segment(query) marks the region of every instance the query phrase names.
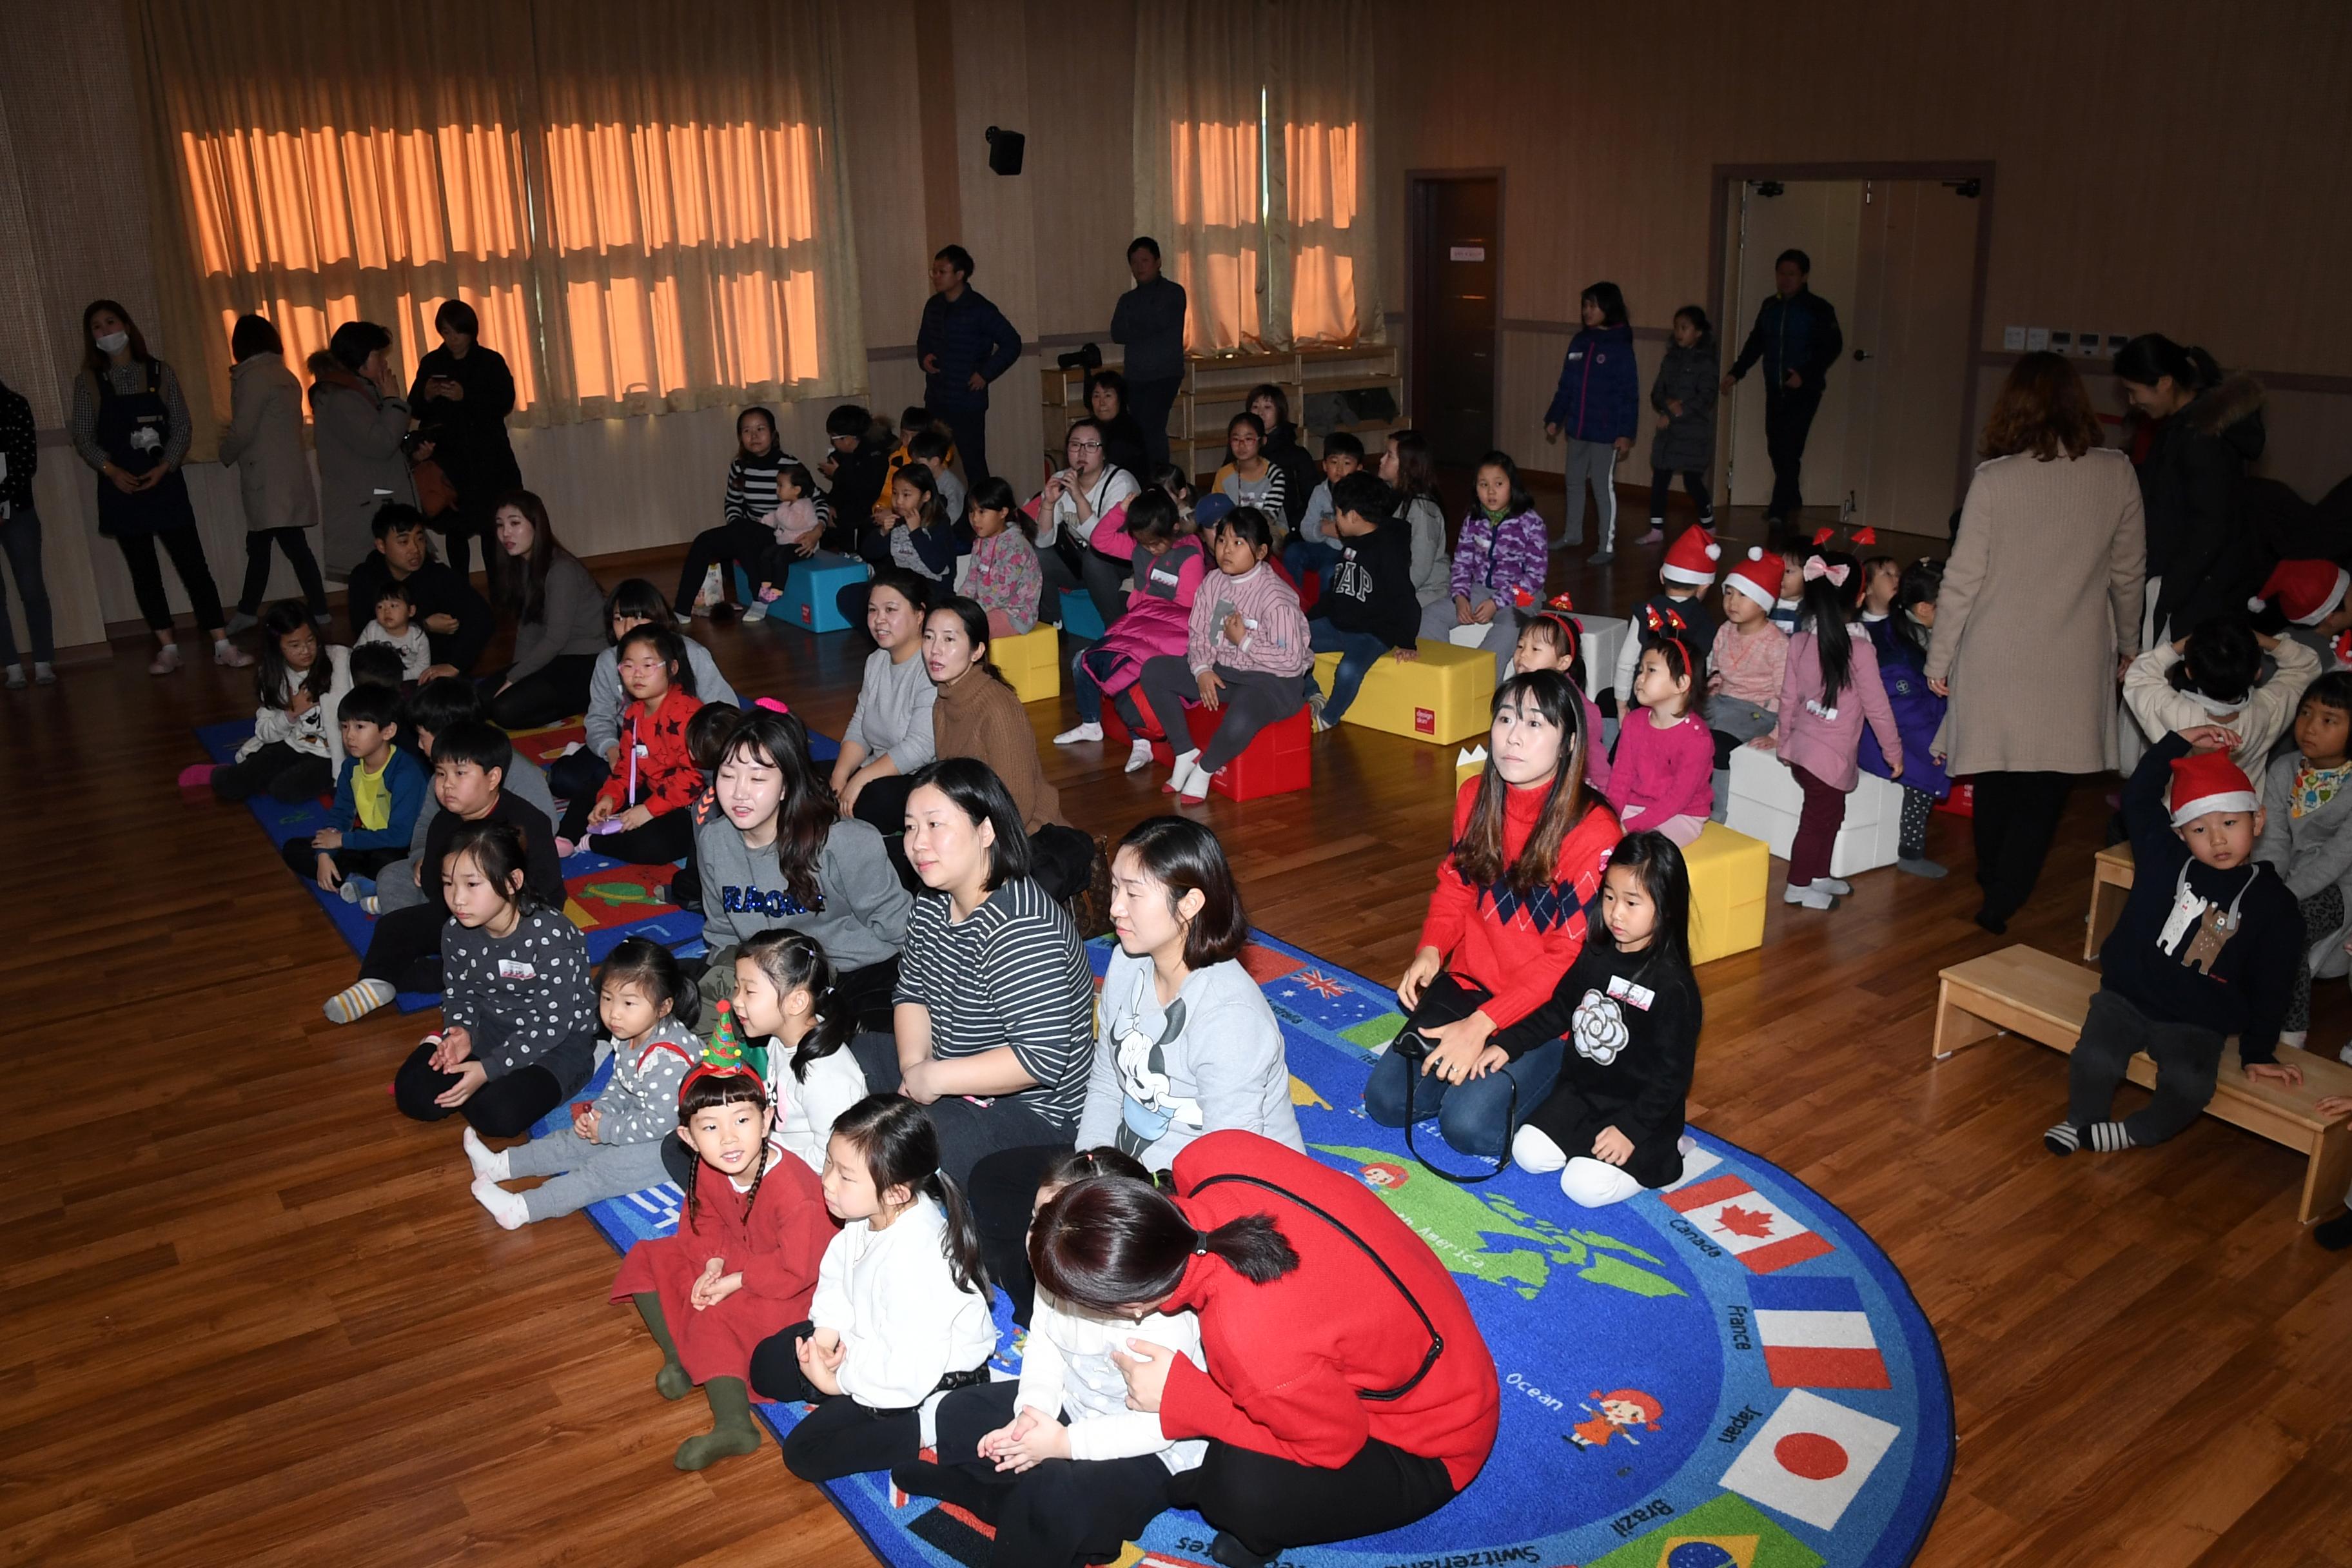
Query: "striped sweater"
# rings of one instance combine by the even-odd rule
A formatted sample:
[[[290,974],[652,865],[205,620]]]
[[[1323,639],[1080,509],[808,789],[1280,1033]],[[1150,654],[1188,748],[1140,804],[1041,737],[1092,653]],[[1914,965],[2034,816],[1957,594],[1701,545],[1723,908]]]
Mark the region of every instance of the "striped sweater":
[[[894,1003],[921,1005],[929,1013],[930,1057],[944,1060],[1007,1047],[1035,1086],[995,1100],[1023,1104],[1061,1130],[1074,1129],[1083,1103],[1094,1040],[1095,988],[1092,973],[1069,915],[1034,880],[1020,877],[999,887],[961,923],[952,920],[946,894],[928,891],[918,897],[909,919]]]
[[[1301,676],[1313,662],[1308,629],[1296,591],[1263,562],[1238,578],[1219,571],[1205,575],[1195,592],[1188,621],[1188,664],[1196,673],[1212,666],[1286,676]],[[1240,613],[1245,623],[1245,637],[1238,647],[1224,636],[1223,610]]]

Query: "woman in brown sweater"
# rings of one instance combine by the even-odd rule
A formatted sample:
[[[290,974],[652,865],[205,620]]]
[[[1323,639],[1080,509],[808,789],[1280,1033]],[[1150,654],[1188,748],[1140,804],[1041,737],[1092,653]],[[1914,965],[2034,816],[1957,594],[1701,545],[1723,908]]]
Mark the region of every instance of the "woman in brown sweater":
[[[1093,842],[1062,816],[1058,791],[1045,778],[1034,730],[1016,693],[988,660],[989,633],[986,610],[971,598],[954,595],[929,609],[923,626],[923,658],[938,692],[933,716],[937,757],[971,757],[985,763],[1003,783],[1019,809],[1031,839],[1035,878],[1056,900],[1068,899],[1087,887],[1094,851]]]

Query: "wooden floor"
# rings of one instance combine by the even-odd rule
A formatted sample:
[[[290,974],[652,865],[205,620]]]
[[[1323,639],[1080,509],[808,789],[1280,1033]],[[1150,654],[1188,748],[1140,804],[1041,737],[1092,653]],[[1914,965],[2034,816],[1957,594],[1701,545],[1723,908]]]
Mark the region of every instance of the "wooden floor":
[[[0,788],[12,884],[0,926],[13,1095],[0,1131],[0,1562],[53,1563],[859,1563],[865,1550],[824,1499],[764,1454],[684,1477],[669,1457],[705,1413],[653,1394],[654,1351],[632,1313],[604,1302],[615,1258],[583,1217],[502,1233],[472,1203],[455,1131],[400,1120],[385,1084],[421,1022],[387,1013],[348,1029],[324,1023],[318,1004],[352,976],[352,954],[276,861],[246,810],[181,798],[173,775],[197,756],[189,727],[250,711],[249,681],[205,665],[161,681],[129,645],[52,690],[0,694]],[[1949,1494],[1923,1564],[2352,1564],[2352,1271],[2295,1227],[2300,1159],[2208,1119],[2158,1152],[2053,1160],[2038,1139],[2063,1105],[2065,1060],[2053,1052],[1998,1040],[1931,1068],[1928,1043],[1937,968],[1996,945],[1977,929],[1966,824],[1937,816],[1929,847],[1956,872],[1941,884],[1876,871],[1832,914],[1772,906],[1764,949],[1710,965],[1693,1120],[1780,1163],[1860,1220],[1903,1269],[1944,1341],[1961,1439]],[[1407,963],[1446,827],[1452,752],[1345,729],[1319,740],[1310,794],[1203,811],[1239,864],[1255,924],[1371,976],[1391,978]],[[739,689],[787,694],[818,729],[839,732],[855,695],[849,640],[754,626],[707,634]],[[2041,890],[2011,938],[2075,954],[2105,803],[2079,791]],[[1102,748],[1046,749],[1050,772],[1080,825],[1114,834],[1163,805],[1155,774],[1129,779]],[[1555,574],[1591,610],[1622,609],[1654,580],[1655,552],[1626,548],[1605,582],[1574,552]],[[2352,1026],[2342,986],[2326,987],[2316,1040],[2332,1047]],[[1066,701],[1031,710],[1041,740],[1069,721]]]

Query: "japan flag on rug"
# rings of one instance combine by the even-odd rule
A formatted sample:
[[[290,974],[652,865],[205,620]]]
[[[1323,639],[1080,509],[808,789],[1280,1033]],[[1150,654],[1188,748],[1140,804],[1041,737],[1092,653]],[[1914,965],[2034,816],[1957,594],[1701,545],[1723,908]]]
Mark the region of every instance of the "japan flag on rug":
[[[1877,1347],[1857,1284],[1846,1277],[1759,1279],[1749,1287],[1755,1330],[1763,1348],[1769,1377],[1774,1385],[1883,1389],[1891,1387],[1886,1365]]]
[[[1753,1273],[1763,1275],[1835,1250],[1830,1242],[1783,1213],[1738,1175],[1724,1174],[1665,1194],[1664,1202],[1685,1217],[1703,1237],[1735,1256]]]
[[[1795,1390],[1760,1427],[1722,1476],[1720,1485],[1767,1507],[1822,1530],[1832,1530],[1901,1432],[1895,1426],[1802,1390]]]

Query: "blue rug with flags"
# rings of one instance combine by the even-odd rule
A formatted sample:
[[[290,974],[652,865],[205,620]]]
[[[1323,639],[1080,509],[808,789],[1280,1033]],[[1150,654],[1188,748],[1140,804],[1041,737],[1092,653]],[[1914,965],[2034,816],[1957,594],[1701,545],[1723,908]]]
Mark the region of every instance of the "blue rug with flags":
[[[1433,1516],[1390,1534],[1283,1553],[1293,1568],[1409,1568],[1526,1563],[1535,1568],[1898,1568],[1916,1553],[1940,1505],[1955,1454],[1951,1395],[1937,1336],[1896,1268],[1853,1221],[1773,1163],[1704,1133],[1677,1186],[1598,1212],[1578,1209],[1549,1178],[1514,1170],[1485,1185],[1458,1187],[1427,1173],[1405,1151],[1401,1131],[1374,1125],[1360,1106],[1369,1067],[1402,1023],[1391,990],[1259,933],[1244,955],[1282,1022],[1301,1131],[1312,1152],[1366,1181],[1457,1275],[1496,1362],[1504,1405],[1497,1444],[1478,1481]],[[890,1568],[980,1568],[990,1550],[986,1525],[950,1505],[894,1495],[885,1474],[851,1477],[824,1489]],[[1118,1561],[1121,1568],[1186,1568],[1208,1563],[1209,1531],[1192,1513],[1167,1511]],[[591,1207],[588,1215],[618,1250],[674,1228],[680,1193],[667,1185]],[[998,1373],[1016,1373],[1019,1342],[1000,1292]],[[799,1406],[766,1405],[760,1414],[779,1433],[799,1419]],[[1110,950],[1106,938],[1088,945],[1098,983]]]
[[[702,915],[669,903],[665,889],[680,862],[649,866],[625,864],[584,847],[562,863],[566,890],[565,913],[583,931],[591,962],[600,963],[626,936],[648,936],[686,958],[702,955]],[[328,826],[331,795],[289,805],[264,793],[245,803],[267,833],[273,854],[287,839],[304,838]],[[310,894],[357,954],[366,952],[375,921],[358,905],[320,889],[314,879],[288,875]],[[513,733],[517,756],[544,769],[583,735],[579,721]],[[209,761],[226,764],[253,732],[253,721],[242,720],[197,728],[195,734]],[[404,1014],[438,1005],[438,993],[401,993],[395,1004]],[[812,732],[809,744],[814,760],[827,763],[839,752],[836,742]]]

